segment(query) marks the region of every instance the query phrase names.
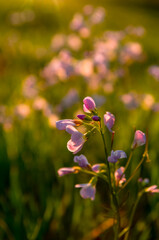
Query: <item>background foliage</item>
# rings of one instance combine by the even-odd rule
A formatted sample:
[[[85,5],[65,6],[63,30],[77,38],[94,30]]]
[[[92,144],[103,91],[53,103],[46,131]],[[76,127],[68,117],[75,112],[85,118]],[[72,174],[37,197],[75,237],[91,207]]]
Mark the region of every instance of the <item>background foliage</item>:
[[[58,239],[66,239],[70,240],[77,239],[105,239],[107,203],[107,187],[99,182],[95,201],[83,200],[79,195],[78,189],[74,189],[75,183],[88,181],[86,176],[68,176],[60,179],[57,175],[57,170],[64,166],[73,166],[73,157],[66,147],[68,136],[63,132],[57,131],[48,115],[44,110],[52,111],[54,115],[53,122],[58,118],[74,118],[77,109],[82,109],[82,99],[88,95],[98,95],[106,97],[106,102],[100,109],[101,114],[110,111],[116,116],[116,127],[115,148],[124,150],[129,153],[135,127],[144,131],[148,128],[149,134],[149,151],[151,163],[146,163],[141,171],[142,176],[150,178],[152,184],[159,184],[158,174],[159,168],[158,162],[159,156],[158,140],[159,134],[159,117],[157,112],[153,112],[151,108],[147,108],[142,104],[133,110],[125,108],[124,104],[119,99],[122,94],[133,92],[140,94],[150,94],[156,103],[159,102],[159,83],[149,75],[147,70],[150,65],[159,64],[159,47],[158,43],[159,35],[158,27],[159,11],[157,1],[132,1],[128,4],[124,1],[83,1],[63,0],[27,1],[9,0],[1,2],[0,13],[0,30],[1,34],[0,43],[0,138],[0,239],[18,240],[23,239]],[[138,26],[142,25],[146,31],[144,37],[139,40],[143,47],[145,58],[143,62],[132,64],[129,68],[129,75],[116,83],[113,93],[104,93],[102,89],[98,91],[87,88],[86,83],[81,77],[75,77],[66,82],[62,82],[48,87],[41,73],[43,69],[56,54],[51,47],[52,37],[59,32],[70,34],[69,23],[75,12],[80,12],[85,4],[89,2],[95,6],[100,5],[106,9],[106,18],[100,26],[93,29],[92,38],[96,38],[102,32],[106,30],[123,30],[129,25]],[[159,209],[158,196],[145,196],[135,216],[134,239],[144,240],[149,239],[158,239],[159,233],[159,220],[158,215]],[[47,101],[48,109],[37,110],[33,107],[33,101],[25,97],[22,90],[25,79],[32,74],[37,79],[40,96]],[[83,150],[91,163],[102,162],[104,152],[100,137],[96,136],[88,141]],[[57,113],[56,109],[61,103],[71,88],[78,90],[78,99],[75,104]],[[137,188],[136,181],[132,181],[125,193],[130,192],[132,197],[126,202],[130,207],[133,203]],[[25,117],[19,116],[16,111],[16,107],[23,103],[29,106],[31,113]],[[134,156],[129,172],[138,161],[143,149],[141,147]],[[74,52],[73,56],[82,58],[82,52]],[[91,46],[85,42],[85,51]],[[107,230],[110,235],[112,230]]]

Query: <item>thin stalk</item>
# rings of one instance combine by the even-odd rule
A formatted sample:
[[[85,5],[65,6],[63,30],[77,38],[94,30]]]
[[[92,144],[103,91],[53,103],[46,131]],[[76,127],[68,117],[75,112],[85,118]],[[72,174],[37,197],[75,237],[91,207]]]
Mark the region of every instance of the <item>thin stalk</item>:
[[[133,150],[132,148],[127,162],[125,166],[125,168],[123,174],[124,174],[128,167],[132,157],[133,153],[134,148]]]
[[[128,160],[126,164],[123,172],[122,175],[121,175],[119,180],[119,182],[121,178],[122,180],[122,178],[125,173],[125,172],[127,169],[131,160],[133,154],[133,150],[135,149],[131,149],[131,150]]]
[[[106,162],[108,170],[108,178],[110,189],[111,194],[113,202],[113,204],[115,207],[117,215],[117,222],[115,232],[115,236],[114,240],[118,240],[118,236],[120,229],[120,218],[119,209],[118,202],[116,194],[113,189],[111,182],[110,166],[108,160],[108,156],[106,144],[104,134],[103,134],[101,126],[100,125],[100,130],[104,146],[105,155],[106,159]]]
[[[132,226],[134,215],[138,204],[142,195],[143,195],[144,191],[143,191],[139,192],[139,193],[135,203],[131,213],[130,218],[128,229],[125,235],[125,236],[124,240],[128,240],[130,232],[130,230]]]
[[[126,182],[121,188],[118,192],[118,193],[127,186],[127,185],[132,179],[135,175],[143,162],[144,162],[146,156],[147,159],[147,155],[148,154],[144,153],[142,159],[141,160],[134,171],[130,177]]]

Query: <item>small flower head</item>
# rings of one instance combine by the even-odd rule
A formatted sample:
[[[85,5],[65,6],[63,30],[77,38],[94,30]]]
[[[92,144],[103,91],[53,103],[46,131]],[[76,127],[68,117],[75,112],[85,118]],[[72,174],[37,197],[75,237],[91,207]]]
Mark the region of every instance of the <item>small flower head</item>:
[[[80,167],[85,168],[89,166],[90,165],[86,157],[82,154],[79,156],[75,156],[74,158],[74,162],[78,163]]]
[[[94,164],[92,167],[92,171],[93,171],[98,173],[101,169],[101,164]]]
[[[154,193],[159,193],[159,188],[158,190],[157,185],[153,185],[145,189],[145,192],[149,192],[153,194]]]
[[[75,187],[77,188],[81,188],[80,193],[81,197],[85,199],[90,198],[92,200],[96,199],[95,198],[96,189],[95,185],[90,184],[92,183],[89,183],[85,184],[76,184]]]
[[[84,120],[86,116],[85,114],[80,114],[76,116],[81,120]]]
[[[70,125],[75,126],[75,124],[72,119],[66,119],[62,120],[56,121],[56,128],[59,130],[66,130],[67,125]]]
[[[122,186],[122,184],[126,181],[125,174],[122,173],[124,173],[124,169],[126,168],[123,167],[121,167],[115,171],[115,177],[116,185]]]
[[[77,131],[76,128],[72,127],[74,126],[69,125],[66,127],[66,131],[70,134],[71,134],[71,139],[68,141],[67,146],[68,149],[71,153],[72,151],[74,155],[75,154],[81,150],[85,141],[84,136],[81,132]]]
[[[112,132],[112,129],[111,129],[113,126],[115,122],[115,116],[109,112],[106,112],[106,114],[104,114],[104,123],[106,127],[107,127],[110,132]]]
[[[133,149],[139,146],[141,146],[145,144],[146,142],[146,137],[145,133],[141,132],[143,131],[137,130],[135,133],[134,140],[132,146]]]
[[[66,168],[61,168],[58,170],[58,174],[60,177],[66,175],[66,174],[75,173],[76,170],[74,168],[64,167]]]
[[[96,121],[100,121],[100,117],[96,115],[95,114],[92,118],[92,120]]]
[[[114,150],[111,151],[111,156],[108,157],[108,161],[112,163],[116,163],[119,159],[126,158],[127,158],[127,156],[125,152],[121,150],[112,151]]]
[[[95,110],[96,106],[95,102],[94,101],[91,97],[86,97],[85,99],[84,97],[83,104],[84,102],[83,107],[84,112],[90,112]]]

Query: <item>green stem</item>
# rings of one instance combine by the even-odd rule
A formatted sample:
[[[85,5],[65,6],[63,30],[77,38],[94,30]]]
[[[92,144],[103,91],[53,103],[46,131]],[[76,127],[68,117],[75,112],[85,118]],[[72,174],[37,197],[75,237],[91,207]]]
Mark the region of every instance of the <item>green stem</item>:
[[[147,157],[146,153],[144,153],[142,159],[141,160],[134,171],[130,177],[126,182],[121,188],[118,192],[118,193],[127,186],[127,185],[132,179],[135,175],[143,162],[144,162],[146,156],[147,159]]]
[[[118,236],[120,229],[120,218],[119,209],[118,202],[116,194],[113,189],[111,182],[110,166],[108,160],[108,156],[106,144],[104,135],[101,128],[100,129],[100,130],[104,146],[105,155],[106,159],[106,162],[108,170],[108,178],[110,190],[113,202],[113,204],[115,207],[117,215],[117,222],[115,232],[115,238],[113,239],[118,240]]]
[[[124,172],[126,171],[128,167],[132,157],[133,153],[134,148],[133,150],[132,148],[127,162],[125,166]],[[125,173],[123,173],[123,174],[124,174]]]
[[[100,173],[95,173],[95,172],[84,169],[80,168],[78,170],[76,166],[76,168],[77,170],[84,173],[98,177],[99,177],[105,181],[107,182],[107,177],[104,175]]]
[[[130,219],[128,227],[127,232],[125,235],[125,236],[124,240],[128,240],[130,232],[130,230],[132,226],[134,215],[138,204],[142,195],[143,195],[144,191],[142,191],[138,193],[138,196],[135,203],[130,216]]]

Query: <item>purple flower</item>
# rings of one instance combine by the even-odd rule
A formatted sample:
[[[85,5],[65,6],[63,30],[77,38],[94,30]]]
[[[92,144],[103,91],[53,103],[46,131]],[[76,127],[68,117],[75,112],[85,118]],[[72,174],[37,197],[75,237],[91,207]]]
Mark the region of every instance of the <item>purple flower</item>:
[[[100,121],[100,117],[96,115],[95,114],[92,118],[92,120],[96,121]]]
[[[75,126],[75,124],[72,119],[66,119],[62,120],[56,121],[56,128],[60,130],[66,130],[66,127],[69,125]]]
[[[74,158],[74,162],[78,163],[80,167],[85,168],[89,166],[90,165],[86,157],[82,154],[79,156],[75,156]]]
[[[115,116],[109,112],[106,112],[106,114],[104,114],[104,123],[106,127],[107,127],[110,132],[112,132],[111,128],[112,128],[115,122]]]
[[[80,114],[76,116],[81,120],[84,120],[86,116],[85,114]]]
[[[85,99],[84,97],[83,104],[84,102],[83,107],[84,112],[89,112],[95,110],[96,106],[95,102],[94,101],[91,97],[86,97]]]
[[[69,125],[66,127],[66,131],[70,134],[71,134],[71,139],[68,141],[67,146],[68,149],[71,153],[72,151],[74,155],[75,154],[81,150],[85,141],[84,136],[81,132],[77,131],[76,128],[72,127],[74,126]]]
[[[124,169],[126,168],[123,167],[121,167],[115,171],[115,177],[116,185],[119,185],[120,186],[126,181],[125,174],[122,173],[124,173]]]
[[[142,131],[138,130],[135,132],[134,140],[132,146],[132,148],[136,148],[136,147],[144,145],[146,142],[146,136]]]
[[[60,177],[66,175],[67,174],[74,173],[76,170],[74,168],[64,167],[66,168],[61,168],[58,170],[58,174]]]
[[[153,185],[145,189],[146,192],[155,193],[159,193],[159,188],[158,190],[157,185]]]
[[[101,164],[94,164],[92,167],[92,171],[93,171],[97,173],[99,172],[101,168]]]
[[[108,157],[108,161],[112,163],[116,163],[119,159],[123,158],[127,158],[127,156],[125,152],[121,150],[112,151],[114,150],[111,151],[111,156]]]
[[[82,188],[80,191],[80,193],[81,197],[85,199],[90,198],[92,200],[96,199],[95,198],[95,196],[96,190],[95,185],[90,184],[92,183],[89,183],[85,184],[76,184],[75,187],[78,188]]]

